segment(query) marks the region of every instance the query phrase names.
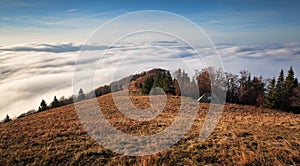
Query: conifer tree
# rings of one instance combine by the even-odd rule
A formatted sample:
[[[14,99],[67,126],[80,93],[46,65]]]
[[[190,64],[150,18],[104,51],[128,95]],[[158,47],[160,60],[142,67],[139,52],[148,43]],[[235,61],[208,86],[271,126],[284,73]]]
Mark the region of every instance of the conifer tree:
[[[163,76],[163,84],[162,82],[163,86],[164,87],[162,87],[165,93],[170,94],[175,94],[175,89],[173,85],[173,82],[172,77],[169,71],[165,71],[167,72],[164,72],[162,76]]]
[[[288,95],[292,94],[294,88],[297,87],[297,82],[298,82],[295,78],[293,68],[292,70],[292,66],[291,66],[288,72],[288,74],[285,80],[285,91],[287,94]]]
[[[158,72],[154,77],[153,87],[160,87],[165,93],[170,94],[174,94],[175,92],[172,79],[171,74],[170,75],[169,71],[164,71],[166,72]],[[160,94],[159,91],[158,93]]]
[[[5,123],[6,122],[12,121],[11,120],[10,118],[7,114],[6,117],[3,122]]]
[[[144,80],[144,84],[142,86],[142,93],[146,95],[148,95],[151,90],[152,86],[153,88],[153,83],[154,81],[153,76],[150,77]]]
[[[283,101],[284,103],[284,110],[287,111],[291,111],[292,109],[291,103],[292,103],[291,99],[290,99],[294,94],[293,95],[294,89],[298,86],[297,83],[298,85],[297,81],[298,82],[296,78],[295,77],[294,72],[292,68],[292,66],[291,66],[288,72],[288,74],[285,80],[285,88]]]
[[[38,112],[44,111],[48,109],[48,107],[46,102],[43,98],[42,100],[39,107]]]
[[[277,80],[276,87],[276,93],[275,108],[280,110],[284,110],[285,105],[284,102],[284,95],[285,85],[284,74],[283,70],[281,70],[279,76]]]
[[[264,106],[265,107],[270,108],[274,108],[276,107],[275,103],[276,105],[276,81],[274,77],[272,80],[271,79],[267,88],[267,94],[263,104]]]
[[[81,87],[78,93],[77,101],[80,101],[85,99],[85,95],[82,89]]]
[[[59,107],[60,105],[60,104],[57,98],[55,97],[57,96],[54,96],[54,100],[52,101],[51,106],[53,108]]]

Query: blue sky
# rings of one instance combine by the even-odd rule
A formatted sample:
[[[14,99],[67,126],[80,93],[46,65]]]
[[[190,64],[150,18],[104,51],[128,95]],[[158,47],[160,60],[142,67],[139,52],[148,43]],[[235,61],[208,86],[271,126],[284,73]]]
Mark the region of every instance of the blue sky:
[[[264,1],[248,0],[241,1],[237,0],[223,1],[177,1],[140,1],[136,0],[128,1],[71,1],[57,0],[45,1],[29,0],[25,1],[19,0],[1,0],[0,11],[0,32],[1,36],[0,43],[2,45],[14,44],[28,42],[84,42],[92,32],[105,22],[117,16],[130,12],[141,10],[163,10],[179,14],[189,19],[197,24],[204,29],[215,42],[220,43],[265,43],[298,42],[300,39],[300,21],[299,17],[300,13],[300,1],[293,1],[289,0],[283,1],[274,1],[268,0]]]

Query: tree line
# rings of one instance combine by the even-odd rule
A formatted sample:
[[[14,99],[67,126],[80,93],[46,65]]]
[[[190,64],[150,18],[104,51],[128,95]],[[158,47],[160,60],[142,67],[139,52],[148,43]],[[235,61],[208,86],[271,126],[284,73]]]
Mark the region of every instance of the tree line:
[[[148,95],[153,87],[160,87],[166,93],[174,95],[188,96],[189,97],[198,98],[204,94],[211,94],[212,90],[213,89],[218,92],[217,88],[225,88],[218,91],[227,93],[226,94],[226,103],[234,103],[244,105],[250,105],[280,110],[288,112],[300,113],[300,87],[291,65],[285,78],[284,71],[281,70],[277,79],[274,78],[270,79],[265,79],[261,76],[254,76],[252,77],[250,72],[243,70],[238,75],[231,73],[223,73],[221,69],[215,69],[212,67],[205,68],[200,71],[195,71],[195,74],[191,79],[184,70],[180,69],[176,70],[173,74],[173,79],[168,71],[160,71],[145,79],[143,84],[141,86],[143,95]]]
[[[153,89],[152,93],[150,94],[161,94],[165,93],[170,94],[175,94],[175,88],[173,82],[172,77],[169,71],[163,70],[157,70],[157,73],[155,73],[149,77],[145,79],[144,83],[139,87],[142,87],[142,94],[147,95],[151,92],[152,87],[160,87],[160,89]]]
[[[250,73],[246,71],[241,71],[239,76],[232,74],[226,74],[227,79],[227,89],[226,102],[230,103],[234,103],[246,105],[250,105],[261,106],[267,108],[275,109],[288,112],[300,113],[300,98],[296,96],[300,96],[300,87],[297,79],[295,76],[292,66],[289,69],[286,77],[284,76],[284,72],[285,71],[281,70],[277,79],[275,78],[263,80],[263,77],[251,77]]]
[[[48,104],[44,99],[42,99],[39,106],[37,110],[33,109],[21,114],[16,118],[21,118],[26,116],[31,115],[36,113],[45,111],[51,109],[67,105],[71,104],[75,102],[87,99],[86,95],[83,90],[84,89],[80,88],[78,93],[79,94],[75,96],[73,95],[67,98],[66,98],[63,96],[58,99],[56,98],[58,97],[54,96],[53,101]],[[3,122],[7,122],[11,120],[11,118],[7,115],[3,121]]]
[[[291,111],[299,113],[300,105],[300,99],[299,97],[300,93],[300,89],[299,85],[298,80],[295,76],[292,68],[291,66],[286,77],[284,77],[284,73],[282,69],[276,81],[275,77],[269,81],[269,84],[266,89],[267,93],[265,97],[264,103],[263,103],[265,107],[282,110],[285,111]]]
[[[120,91],[126,83],[137,79],[141,77],[145,77],[149,72],[151,75],[144,79],[144,83],[137,85],[141,90],[143,95],[147,95],[151,92],[152,94],[162,94],[162,91],[167,94],[191,97],[195,99],[204,94],[211,94],[211,89],[213,89],[225,86],[226,94],[226,102],[247,105],[253,105],[258,107],[262,107],[280,110],[289,112],[300,113],[300,87],[291,65],[289,69],[286,78],[282,69],[280,72],[278,78],[266,79],[256,76],[252,77],[250,72],[243,70],[238,75],[231,73],[222,73],[222,69],[215,69],[212,67],[205,68],[200,71],[195,70],[195,74],[191,79],[184,70],[179,69],[174,72],[172,77],[169,71],[160,69],[154,69],[150,71],[126,77],[120,80],[98,88],[86,94],[84,93],[83,89],[80,88],[76,96],[73,95],[67,98],[63,96],[59,99],[54,95],[53,101],[48,104],[43,98],[37,110],[31,110],[18,116],[19,119],[25,116],[50,109],[59,107],[90,98],[101,96],[113,92]],[[3,121],[7,122],[11,120],[8,114]],[[161,87],[159,88],[151,89],[154,87]]]
[[[66,98],[62,97],[58,100],[56,96],[54,96],[54,98],[52,102],[48,105],[44,99],[42,99],[42,100],[39,107],[37,112],[41,112],[49,109],[60,107],[65,105],[72,104],[74,102],[74,98],[76,102],[81,101],[86,99],[86,96],[82,88],[80,88],[77,96],[72,96],[68,98]]]

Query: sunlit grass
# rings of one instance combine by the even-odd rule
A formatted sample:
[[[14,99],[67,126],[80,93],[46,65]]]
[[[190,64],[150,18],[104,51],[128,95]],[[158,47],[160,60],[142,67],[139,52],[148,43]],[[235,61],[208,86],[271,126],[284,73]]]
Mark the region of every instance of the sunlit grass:
[[[204,141],[199,141],[199,133],[208,111],[209,104],[202,103],[200,107],[197,117],[194,124],[186,135],[177,143],[169,149],[153,155],[137,157],[120,155],[105,149],[94,141],[84,130],[78,118],[73,105],[69,105],[32,115],[5,123],[0,125],[0,163],[4,165],[21,165],[25,164],[34,165],[59,164],[63,165],[70,164],[81,164],[134,165],[193,165],[214,164],[218,165],[222,164],[227,165],[281,165],[296,165],[300,163],[300,115],[291,114],[277,111],[249,106],[243,106],[232,104],[226,104],[225,110],[219,123],[212,134]],[[168,96],[168,102],[165,109],[159,116],[148,122],[143,122],[135,121],[126,117],[113,105],[113,101],[110,95],[105,95],[97,99],[106,117],[113,126],[126,133],[133,135],[149,135],[157,133],[169,126],[176,117],[180,104],[180,98],[176,97]],[[145,96],[138,97],[131,97],[135,106],[143,109],[149,105],[149,99]],[[82,101],[82,104],[89,104],[90,100]]]

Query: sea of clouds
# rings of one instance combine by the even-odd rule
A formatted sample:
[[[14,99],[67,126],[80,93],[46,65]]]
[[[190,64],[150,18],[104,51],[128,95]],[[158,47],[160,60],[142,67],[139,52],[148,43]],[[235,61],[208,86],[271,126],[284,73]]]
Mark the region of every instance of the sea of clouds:
[[[98,64],[97,71],[90,71],[95,73],[95,86],[99,86],[121,78],[125,76],[155,67],[160,67],[168,69],[172,72],[181,66],[183,61],[186,66],[181,68],[187,67],[192,70],[205,68],[205,59],[216,53],[211,47],[201,47],[201,53],[197,52],[191,48],[173,41],[156,41],[145,43],[123,43],[112,46],[100,45],[91,45],[85,46],[85,54],[81,52],[81,45],[72,43],[31,43],[9,46],[0,46],[0,99],[0,119],[4,118],[7,114],[11,117],[15,117],[31,109],[37,109],[41,99],[45,99],[47,103],[51,102],[54,96],[60,97],[63,96],[67,97],[73,95],[73,80],[75,63],[78,69],[86,69],[93,64]],[[240,70],[244,69],[249,71],[254,75],[261,75],[265,77],[276,77],[281,69],[287,70],[292,65],[298,79],[300,75],[300,43],[292,42],[291,43],[273,44],[259,44],[245,45],[223,44],[215,45],[219,52],[225,71],[237,74]],[[76,63],[78,56],[86,56],[79,61]],[[189,72],[190,76],[194,73]],[[82,81],[86,79],[83,76]]]

